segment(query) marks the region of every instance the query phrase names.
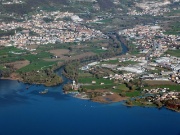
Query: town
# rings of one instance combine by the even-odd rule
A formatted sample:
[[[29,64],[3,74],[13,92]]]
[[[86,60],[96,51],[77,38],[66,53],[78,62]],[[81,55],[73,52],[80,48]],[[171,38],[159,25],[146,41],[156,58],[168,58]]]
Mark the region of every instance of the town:
[[[127,103],[128,105],[139,104],[147,106],[154,104],[160,107],[165,105],[169,108],[179,111],[179,106],[180,86],[179,88],[180,80],[180,62],[179,51],[180,39],[179,35],[170,35],[164,34],[165,32],[161,27],[157,25],[152,25],[136,26],[132,29],[126,29],[119,32],[119,35],[124,37],[128,43],[133,45],[137,54],[126,53],[125,55],[102,60],[87,64],[80,68],[80,70],[87,74],[90,73],[97,76],[98,75],[103,79],[99,82],[95,78],[88,82],[81,80],[79,84],[75,87],[77,91],[79,86],[79,88],[83,87],[88,90],[90,88],[92,89],[98,87],[101,89],[111,89],[112,93],[105,92],[101,93],[96,91],[97,96],[101,95],[105,98],[108,98],[107,95],[112,95],[117,93],[117,90],[120,94],[122,96],[128,95],[128,91],[127,88],[124,88],[123,84],[127,84],[126,85],[130,91],[139,91],[139,89],[143,89],[141,93],[141,99],[134,101],[128,101]],[[98,101],[95,97],[95,101],[105,102],[100,97]],[[88,91],[86,97],[84,92],[82,96],[87,98],[90,92]],[[138,83],[134,85],[133,82],[138,81],[136,80],[140,80],[138,85]],[[111,98],[109,100],[115,100],[118,98]],[[106,80],[113,81],[112,84]],[[121,87],[119,92],[118,87]],[[104,70],[107,72],[103,74]],[[80,97],[79,93],[77,97]],[[154,87],[153,89],[149,87]]]
[[[103,1],[94,0],[80,0],[76,1],[68,1],[67,5],[60,6],[62,10],[55,10],[50,8],[38,6],[34,11],[28,14],[20,15],[8,12],[6,13],[0,12],[1,16],[7,16],[11,17],[11,21],[4,20],[0,22],[0,51],[1,57],[0,70],[5,77],[13,78],[27,82],[50,85],[55,85],[61,83],[62,79],[52,72],[56,69],[64,65],[63,75],[71,79],[73,82],[64,85],[64,93],[72,93],[76,98],[89,99],[98,102],[106,103],[113,102],[117,102],[125,100],[125,104],[129,106],[137,105],[144,106],[155,106],[160,107],[164,106],[176,111],[180,111],[179,99],[180,101],[180,46],[179,23],[179,7],[177,6],[180,0],[150,1],[131,1],[122,2],[118,0],[109,1],[103,5]],[[26,4],[26,2],[17,0],[9,1],[3,0],[2,5],[6,6]],[[65,9],[71,9],[71,4],[77,7],[69,11]],[[78,7],[79,3],[83,3],[85,7]],[[109,9],[110,5],[115,7]]]
[[[0,0],[0,128],[0,135],[87,135],[176,135],[180,135],[180,44],[180,0]]]
[[[0,30],[7,32],[10,31],[14,31],[15,34],[12,36],[2,36],[0,41],[0,45],[7,46],[11,45],[13,46],[17,46],[18,48],[27,49],[27,46],[34,45],[41,45],[50,44],[48,43],[54,44],[57,42],[61,43],[76,42],[91,40],[95,38],[109,38],[101,32],[100,31],[88,28],[85,26],[81,25],[82,19],[72,13],[56,11],[57,12],[46,12],[42,11],[38,14],[34,15],[33,14],[30,20],[26,17],[26,21],[20,22],[13,22],[9,23],[1,22],[0,25]],[[68,18],[69,19],[73,21],[68,21]],[[67,20],[67,21],[63,21],[63,19]]]

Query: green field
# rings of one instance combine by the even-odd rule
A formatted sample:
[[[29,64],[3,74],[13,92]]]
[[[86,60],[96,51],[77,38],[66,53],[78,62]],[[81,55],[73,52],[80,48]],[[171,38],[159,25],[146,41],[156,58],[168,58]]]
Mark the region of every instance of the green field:
[[[172,91],[176,90],[174,91],[180,91],[180,85],[163,85],[158,87],[163,88],[168,88]]]
[[[115,89],[111,90],[114,92],[118,93],[125,92],[129,90],[129,88],[127,88],[125,84],[120,84],[118,85],[117,85]]]
[[[27,51],[21,50],[12,46],[10,47],[5,47],[1,49],[0,50],[0,56],[4,55],[13,54],[10,52],[20,53],[25,52]]]
[[[13,55],[9,56],[4,56],[0,58],[0,63],[7,63],[16,61],[23,60],[23,57],[21,57],[17,55]]]
[[[118,85],[117,89],[118,87],[118,89],[126,91],[130,89],[128,88],[127,88],[125,84],[122,84]]]
[[[76,45],[76,43],[57,43],[55,44],[51,44],[43,45],[39,45],[37,48],[37,52],[41,52],[46,51],[57,49],[69,49],[67,48],[74,46],[72,45]]]
[[[90,77],[86,78],[81,77],[83,78],[79,78],[78,82],[79,80],[79,83],[88,84],[92,84],[92,81],[96,81],[96,85],[101,84],[99,83],[104,83],[105,85],[109,84],[113,84],[113,81],[108,79],[102,79],[104,78],[98,79],[94,77]]]
[[[167,12],[166,15],[171,16],[175,16],[179,14],[180,12],[179,8],[178,10],[171,10],[171,12]]]
[[[113,92],[120,93],[126,91],[126,92],[130,89],[128,88],[127,88],[125,84],[119,84],[114,82],[114,81],[107,79],[102,79],[104,78],[98,79],[94,77],[90,77],[82,78],[82,76],[79,80],[79,83],[87,84],[88,85],[84,85],[83,88],[94,90],[97,89],[107,89]],[[96,83],[94,84],[92,84],[92,81],[96,81]],[[115,89],[113,89],[113,86],[115,86]],[[105,83],[103,84],[101,86],[101,83]]]
[[[127,92],[126,95],[128,97],[136,97],[141,95],[141,92],[139,91],[133,91],[131,92]]]
[[[87,89],[112,89],[112,88],[114,85],[113,81],[108,79],[102,79],[104,78],[98,79],[94,77],[80,77],[78,81],[80,82],[78,83],[89,84],[87,85],[82,86]],[[97,82],[94,84],[92,84],[92,80],[93,81]],[[101,86],[101,83],[105,83],[103,84]]]
[[[113,60],[110,60],[101,62],[101,64],[118,64],[119,62],[119,60],[117,59]]]
[[[178,85],[164,85],[152,86],[144,87],[148,89],[157,88],[168,88],[172,91],[180,91],[180,85],[176,84]]]
[[[36,55],[34,55],[32,54],[24,56],[24,59],[26,59],[30,61],[30,62],[34,62],[40,60],[38,59],[50,58],[51,54],[52,53],[46,52],[40,52]]]
[[[131,55],[138,55],[139,53],[139,51],[136,47],[138,46],[132,43],[130,43],[128,44],[129,52]]]
[[[92,49],[91,51],[97,54],[103,53],[107,51],[106,50],[98,49]]]
[[[115,85],[111,84],[106,84],[102,85],[87,85],[82,87],[84,88],[93,90],[98,89],[110,89],[108,90],[113,89],[111,88]]]
[[[170,27],[170,29],[165,32],[164,33],[164,34],[171,35],[179,35],[180,33],[180,22],[175,22],[177,23],[173,23]]]
[[[4,67],[0,65],[0,70],[4,70],[5,68]]]
[[[112,21],[112,19],[103,19],[105,20],[100,20],[95,23],[111,23]]]
[[[84,73],[80,70],[78,75],[80,78],[91,77],[92,77],[92,74],[88,73]]]
[[[0,49],[0,63],[7,63],[16,61],[25,59],[23,57],[26,53],[26,51],[24,50],[18,49],[12,46],[13,47],[4,47]],[[12,54],[14,53],[23,53],[21,54]]]
[[[29,55],[25,55],[23,58],[31,62],[30,63],[30,64],[25,67],[22,68],[17,71],[18,72],[25,72],[40,70],[48,68],[52,65],[56,63],[54,62],[48,62],[43,60],[43,58],[50,58],[50,55],[52,55],[48,52],[40,52],[36,55],[30,54]]]
[[[19,72],[27,72],[35,70],[36,72],[36,70],[40,70],[48,68],[57,62],[48,62],[41,59],[45,58],[50,57],[50,53],[44,52],[42,52],[36,55],[31,55],[33,54],[25,56],[24,59],[29,60],[30,62],[30,64],[25,67],[22,68],[17,71]]]
[[[180,49],[176,50],[169,50],[165,53],[167,54],[170,54],[172,56],[180,57]]]
[[[18,70],[17,72],[27,72],[41,70],[46,69],[50,67],[54,64],[56,63],[54,62],[49,62],[41,60],[33,62],[32,63]]]

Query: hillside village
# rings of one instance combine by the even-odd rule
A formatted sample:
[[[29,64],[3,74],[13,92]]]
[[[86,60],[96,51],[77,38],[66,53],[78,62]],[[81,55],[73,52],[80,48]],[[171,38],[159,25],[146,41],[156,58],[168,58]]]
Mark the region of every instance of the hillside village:
[[[100,38],[109,38],[101,32],[100,31],[88,28],[87,27],[82,25],[81,23],[83,20],[73,13],[65,12],[47,12],[41,11],[41,13],[34,15],[31,16],[30,19],[26,18],[28,20],[21,22],[13,22],[9,23],[1,22],[0,25],[0,30],[5,31],[14,31],[15,33],[14,35],[6,36],[2,36],[0,40],[0,45],[7,46],[11,46],[9,45],[15,46],[26,49],[28,47],[26,46],[37,45],[41,45],[50,44],[48,43],[54,44],[57,42],[61,43],[78,42]],[[71,20],[73,21],[63,21],[64,17],[66,20],[66,18]],[[18,28],[22,29],[23,30],[18,30]]]

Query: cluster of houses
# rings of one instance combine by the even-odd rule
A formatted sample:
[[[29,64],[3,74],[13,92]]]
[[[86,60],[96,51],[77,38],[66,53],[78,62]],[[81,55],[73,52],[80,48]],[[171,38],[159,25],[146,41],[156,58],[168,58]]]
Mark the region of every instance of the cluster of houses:
[[[155,61],[157,65],[155,66],[158,66],[169,69],[175,72],[179,72],[178,71],[180,68],[180,58],[172,56],[168,56],[170,57],[161,57],[156,59]]]
[[[131,29],[126,29],[122,31],[119,32],[120,35],[126,36],[127,40],[131,40],[134,45],[136,45],[136,47],[140,52],[145,54],[145,59],[131,58],[131,61],[141,61],[141,67],[139,64],[139,67],[136,65],[125,67],[121,67],[117,68],[120,70],[124,70],[132,72],[134,72],[142,74],[146,71],[151,71],[155,72],[158,68],[161,70],[160,74],[149,74],[145,76],[145,75],[140,78],[144,79],[163,80],[169,80],[169,76],[171,75],[170,81],[171,80],[177,83],[180,83],[179,77],[180,63],[180,58],[178,57],[171,56],[168,54],[166,55],[164,54],[167,50],[172,49],[174,50],[178,45],[180,45],[179,39],[180,39],[179,35],[168,35],[164,34],[164,31],[159,26],[155,25],[154,26],[148,25],[142,26],[144,25],[138,25]],[[149,61],[150,59],[154,59],[153,61]],[[123,62],[125,58],[121,60]]]
[[[170,75],[170,80],[176,83],[180,84],[180,72],[175,73]]]
[[[114,75],[110,74],[108,78],[111,80],[114,79],[115,80],[119,80],[128,81],[128,82],[132,80],[134,80],[134,79],[136,75],[137,74],[131,73],[125,73],[123,74],[116,74]],[[108,77],[103,77],[106,78]]]
[[[25,1],[17,0],[2,0],[2,5],[6,5],[17,4],[23,4],[24,2]]]
[[[126,36],[127,40],[129,40],[133,39],[132,43],[136,46],[137,50],[138,48],[141,53],[149,54],[147,56],[152,58],[153,57],[160,57],[164,52],[168,50],[168,48],[172,46],[175,47],[179,45],[180,44],[179,39],[180,37],[177,35],[168,35],[164,34],[164,31],[160,26],[156,25],[138,25],[131,29],[126,29],[119,32],[120,35]]]
[[[20,47],[25,47],[28,45],[34,45],[47,44],[51,43],[53,44],[57,42],[63,43],[70,42],[77,42],[89,40],[96,38],[108,38],[108,37],[98,30],[88,28],[81,23],[83,20],[73,13],[56,11],[57,12],[47,12],[41,11],[40,13],[31,16],[29,20],[28,17],[25,21],[21,22],[12,22],[10,23],[0,22],[0,30],[7,32],[10,31],[14,30],[14,35],[7,36],[1,37],[0,41],[0,45],[4,45],[6,46],[11,44],[12,45]],[[62,19],[65,18],[71,18],[71,21],[67,21]],[[23,29],[19,31],[18,30],[19,28]]]
[[[166,12],[170,12],[170,9],[165,6],[167,6],[173,3],[173,2],[167,0],[163,1],[165,0],[161,1],[146,1],[146,2],[144,1],[140,3],[141,2],[135,2],[135,7],[138,7],[135,9],[130,9],[129,7],[129,11],[128,14],[131,15],[151,15],[155,16],[162,15]],[[137,8],[139,8],[142,10],[137,10]]]
[[[170,92],[168,88],[158,88],[154,89],[144,89],[143,92],[147,94],[146,100],[147,98],[149,102],[158,101],[165,101],[175,99],[180,99],[180,92],[175,92],[171,91]]]
[[[147,62],[149,61],[145,60],[145,57],[139,57],[130,55],[126,55],[126,56],[118,58],[114,58],[115,59],[119,61],[118,62],[114,64],[100,64],[99,62],[95,62],[82,67],[81,70],[89,70],[94,66],[100,66],[103,68],[109,68],[109,69],[118,71],[119,70],[128,72],[129,73],[124,75],[140,75],[140,78],[144,80],[160,80],[167,81],[171,80],[178,83],[179,82],[180,60],[178,57],[171,56],[165,57],[161,57],[154,60],[154,62]],[[122,75],[115,74],[113,78],[115,79],[125,77],[121,74]],[[105,62],[111,60],[112,58],[110,59],[105,59],[101,61]],[[124,62],[128,62],[126,65],[120,64]],[[127,80],[131,79],[128,76]],[[136,62],[132,64],[131,63],[131,62]],[[158,69],[161,69],[159,72]]]

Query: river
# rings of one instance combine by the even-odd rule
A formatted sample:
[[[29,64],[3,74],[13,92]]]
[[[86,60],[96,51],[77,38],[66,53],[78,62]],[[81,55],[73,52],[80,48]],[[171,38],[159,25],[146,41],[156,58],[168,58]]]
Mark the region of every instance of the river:
[[[168,110],[164,108],[160,109],[154,108],[132,107],[128,107],[124,106],[122,102],[107,104],[96,103],[88,100],[83,100],[72,97],[72,96],[63,94],[62,89],[63,85],[68,82],[72,81],[64,77],[63,76],[64,83],[60,85],[52,87],[46,87],[42,85],[34,85],[26,84],[21,82],[9,80],[0,80],[0,135],[180,135],[180,113],[175,112]],[[49,90],[47,94],[39,94],[40,90],[41,91],[45,89]],[[60,76],[62,68],[61,68],[55,72],[59,74]]]

